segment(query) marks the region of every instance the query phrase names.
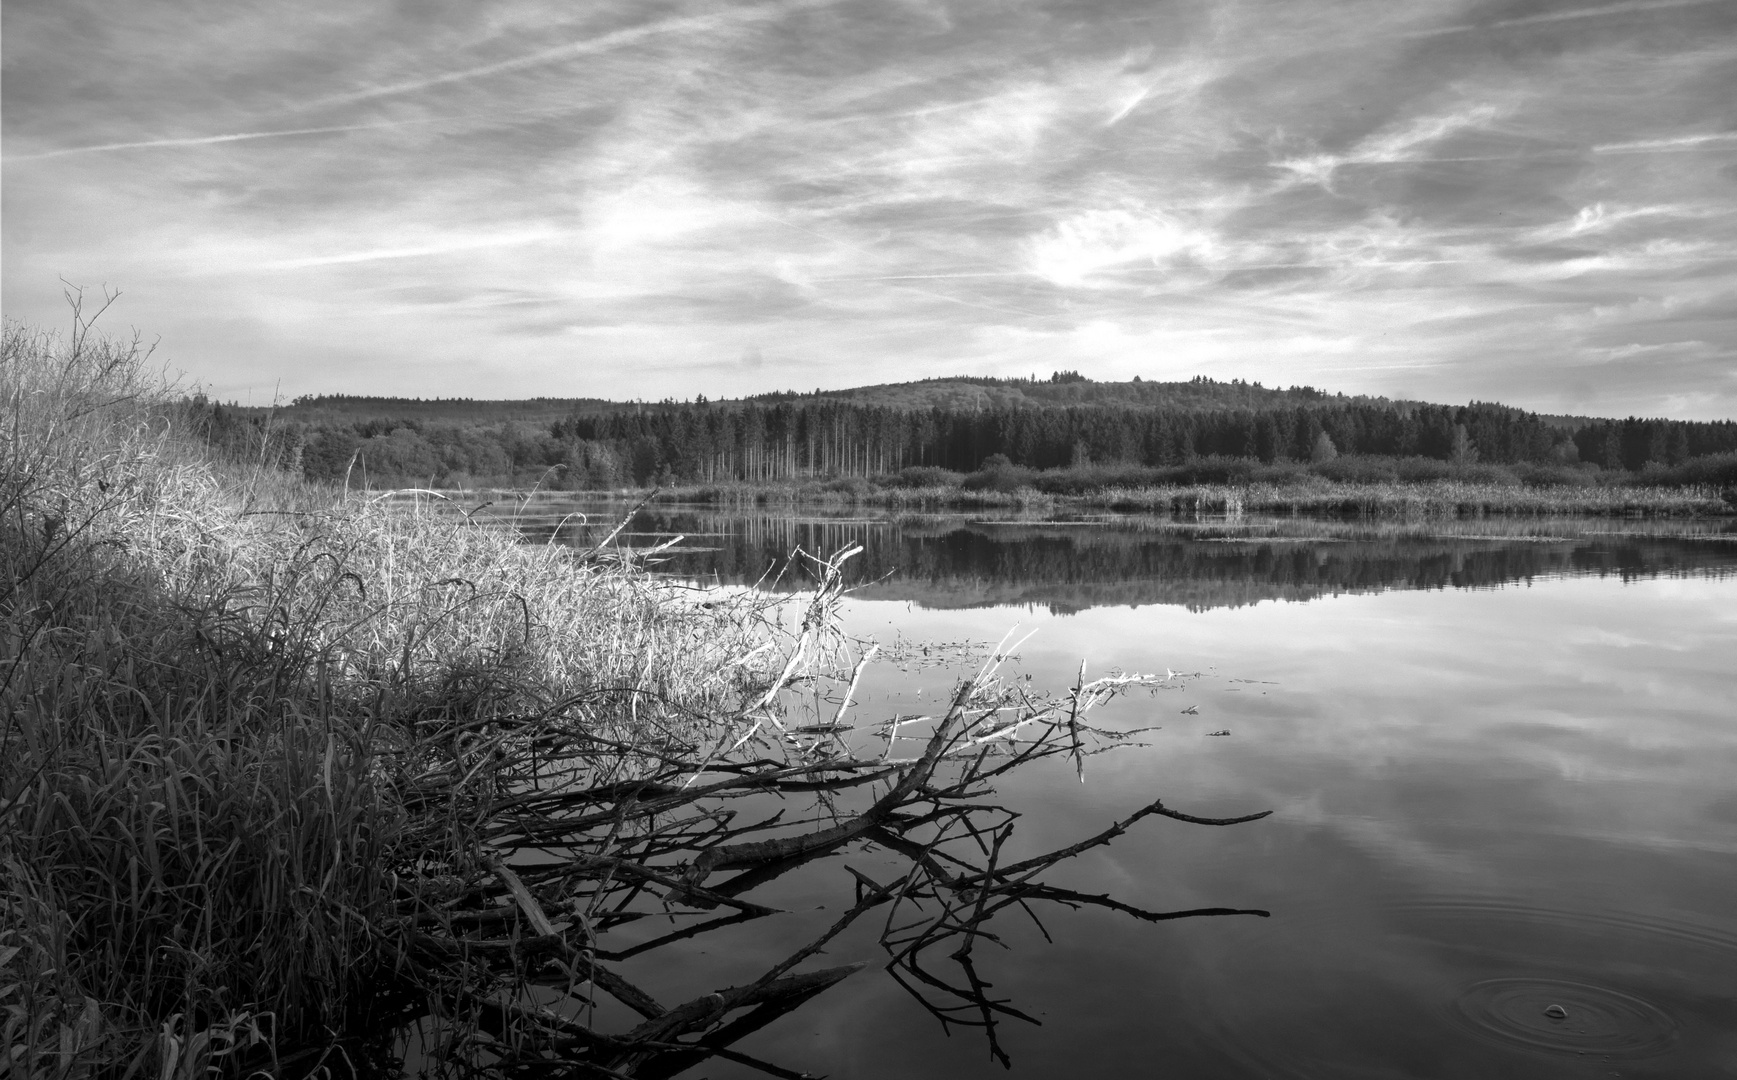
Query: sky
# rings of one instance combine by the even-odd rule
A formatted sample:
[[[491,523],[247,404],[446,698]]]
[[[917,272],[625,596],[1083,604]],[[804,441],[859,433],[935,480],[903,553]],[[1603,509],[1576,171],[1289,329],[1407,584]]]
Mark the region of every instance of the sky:
[[[310,393],[678,399],[850,386],[956,374],[1014,376],[1073,369],[1098,380],[1230,378],[1449,402],[1501,401],[1547,412],[1737,418],[1737,0],[1202,0],[1039,2],[892,0],[373,2],[369,0],[7,0],[3,12],[1,205],[5,316],[43,327],[67,325],[66,284],[121,293],[101,325],[158,341],[157,356],[217,398],[262,404]]]

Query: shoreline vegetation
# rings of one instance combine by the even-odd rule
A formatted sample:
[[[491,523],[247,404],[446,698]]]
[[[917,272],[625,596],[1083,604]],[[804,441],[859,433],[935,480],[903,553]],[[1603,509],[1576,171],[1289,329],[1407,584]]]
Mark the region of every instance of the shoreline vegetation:
[[[994,778],[1042,758],[1063,757],[1084,777],[1088,758],[1127,739],[1088,723],[1094,705],[1164,680],[1111,675],[1046,695],[997,672],[1008,646],[992,650],[937,715],[858,719],[849,697],[876,647],[839,631],[840,561],[809,558],[804,591],[703,590],[653,577],[626,553],[522,543],[512,531],[387,497],[310,483],[266,455],[219,454],[203,436],[201,408],[160,383],[139,343],[102,338],[76,304],[68,337],[8,323],[0,365],[0,1070],[27,1076],[391,1075],[407,1051],[434,1076],[669,1076],[713,1055],[785,1076],[731,1046],[863,965],[815,969],[808,960],[869,910],[891,909],[876,957],[938,1019],[981,1029],[1001,1061],[997,1024],[1024,1016],[988,994],[971,949],[997,911],[1051,904],[1105,907],[1139,920],[1266,913],[1222,907],[1162,913],[1045,884],[1044,871],[1153,817],[1218,826],[1265,817],[1199,818],[1154,802],[1075,845],[998,863],[1017,817],[994,802]],[[636,955],[777,912],[757,890],[809,862],[872,845],[868,868],[826,866],[856,898],[830,929],[739,983],[661,1002],[632,981]],[[682,924],[661,939],[622,943],[650,915]]]
[[[1650,459],[1635,469],[1565,461],[1479,462],[1474,447],[1446,456],[1323,453],[1315,460],[1263,460],[1257,456],[1200,455],[1181,463],[1148,465],[1113,461],[1030,467],[995,452],[969,472],[922,464],[891,471],[834,469],[755,478],[696,479],[692,474],[720,471],[672,468],[649,450],[635,469],[622,469],[606,444],[566,444],[547,435],[525,438],[509,455],[496,449],[504,473],[475,475],[442,463],[429,447],[407,452],[404,445],[423,442],[420,433],[397,426],[387,435],[337,440],[347,457],[310,453],[309,433],[292,420],[281,427],[238,425],[196,398],[186,403],[189,429],[209,446],[361,492],[424,491],[460,498],[473,495],[552,496],[632,501],[652,497],[724,507],[875,507],[919,511],[1006,508],[1038,512],[1098,511],[1236,515],[1244,513],[1349,517],[1416,517],[1518,515],[1693,517],[1737,515],[1737,450],[1720,450],[1667,463]],[[1725,436],[1727,425],[1707,424],[1714,435]],[[362,428],[388,426],[393,422],[370,420]]]
[[[1085,511],[1230,515],[1249,513],[1334,517],[1472,517],[1508,515],[1630,517],[1704,517],[1737,515],[1737,486],[1720,481],[1676,484],[1629,482],[1528,483],[1487,469],[1405,479],[1336,479],[1311,473],[1246,471],[1246,480],[1171,482],[1138,475],[1143,470],[1057,471],[1053,475],[1033,474],[1031,470],[989,468],[979,473],[944,476],[845,478],[759,483],[675,484],[669,487],[571,491],[532,485],[530,491],[493,485],[437,489],[453,498],[501,496],[602,499],[630,503],[649,498],[730,508],[868,507],[922,511],[997,509],[1059,513]]]
[[[405,488],[679,492],[682,497],[744,505],[756,501],[949,508],[1020,505],[1184,512],[1261,512],[1377,515],[1524,513],[1695,515],[1737,511],[1737,422],[1547,416],[1489,402],[1457,406],[1330,394],[1307,387],[1277,390],[1243,382],[1096,382],[1069,371],[1048,379],[950,378],[809,394],[783,393],[732,401],[615,402],[557,399],[494,401],[311,397],[269,410],[196,402],[200,436],[314,479],[369,489]]]

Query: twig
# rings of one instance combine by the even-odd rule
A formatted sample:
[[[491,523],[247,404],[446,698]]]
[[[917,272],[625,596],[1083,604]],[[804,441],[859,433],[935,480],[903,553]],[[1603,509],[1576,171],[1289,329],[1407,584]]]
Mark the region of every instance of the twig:
[[[654,487],[648,495],[632,507],[617,525],[599,543],[579,557],[579,562],[587,562],[596,556],[613,540],[623,531],[637,513],[652,501],[661,491],[661,487]]]

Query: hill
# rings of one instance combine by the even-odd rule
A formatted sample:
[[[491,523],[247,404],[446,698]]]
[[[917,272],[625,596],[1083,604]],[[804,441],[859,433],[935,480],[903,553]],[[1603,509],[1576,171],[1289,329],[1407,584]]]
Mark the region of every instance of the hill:
[[[1112,406],[1198,412],[1337,404],[1367,404],[1401,407],[1407,404],[1376,397],[1333,394],[1307,386],[1279,388],[1241,380],[1222,382],[1200,376],[1188,381],[1156,382],[1138,378],[1125,382],[1099,382],[1064,370],[1045,379],[955,376],[832,390],[770,392],[738,399],[697,399],[691,403],[668,398],[655,402],[546,397],[507,400],[330,395],[306,395],[277,408],[228,406],[244,417],[272,415],[284,420],[319,423],[398,418],[411,421],[493,424],[509,421],[544,423],[577,415],[592,415],[685,405],[721,408],[788,403],[840,402],[860,407],[915,411],[967,412],[1024,407]]]
[[[598,488],[802,481],[814,478],[926,477],[925,484],[995,466],[1031,470],[1088,469],[1094,477],[1106,466],[1196,470],[1201,461],[1283,464],[1330,465],[1338,457],[1389,461],[1362,469],[1397,476],[1399,460],[1613,472],[1677,469],[1694,459],[1737,453],[1737,424],[1630,419],[1620,421],[1543,415],[1491,402],[1455,406],[1330,393],[1311,387],[1272,388],[1241,380],[1096,382],[1064,370],[1045,379],[952,377],[807,393],[788,391],[732,400],[609,401],[590,397],[498,400],[309,396],[272,410],[205,404],[207,438],[268,449],[311,478],[399,486],[539,486]],[[1024,473],[1003,473],[997,483],[1017,483]]]
[[[414,398],[338,395],[303,395],[287,406],[263,407],[230,406],[239,416],[270,416],[307,423],[342,423],[394,417],[417,422],[448,422],[468,424],[495,424],[507,421],[546,423],[565,418],[579,411],[599,411],[623,406],[605,399],[543,397],[531,399]]]
[[[834,400],[856,405],[911,411],[933,409],[967,411],[1022,407],[1106,406],[1160,408],[1185,411],[1287,407],[1327,402],[1386,403],[1386,399],[1329,394],[1311,387],[1272,388],[1241,380],[1222,382],[1200,376],[1188,381],[1156,382],[1136,378],[1127,382],[1096,382],[1068,370],[1043,379],[955,376],[805,394],[789,392],[758,395],[746,400],[763,403],[803,400]]]

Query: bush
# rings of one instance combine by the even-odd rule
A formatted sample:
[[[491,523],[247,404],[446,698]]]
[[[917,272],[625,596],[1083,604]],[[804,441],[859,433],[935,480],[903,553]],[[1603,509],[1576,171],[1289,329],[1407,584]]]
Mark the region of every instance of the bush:
[[[1513,486],[1520,482],[1510,466],[1498,464],[1487,464],[1471,462],[1460,462],[1453,465],[1452,479],[1460,482],[1497,486]]]
[[[1161,470],[1136,464],[1105,463],[1046,470],[1035,475],[1030,485],[1047,494],[1076,495],[1113,488],[1138,488],[1160,483]]]
[[[1597,483],[1597,466],[1585,466],[1570,464],[1519,463],[1508,467],[1519,482],[1531,487],[1583,487]]]
[[[1641,484],[1660,484],[1673,486],[1698,485],[1737,486],[1737,451],[1690,458],[1675,466],[1663,467],[1650,463],[1634,480]]]
[[[986,462],[987,467],[964,477],[961,486],[966,490],[1011,493],[1020,489],[1032,487],[1037,476],[1035,471],[1027,467],[1008,464]]]
[[[1270,463],[1264,463],[1255,468],[1251,475],[1252,482],[1279,485],[1287,485],[1294,484],[1309,475],[1308,467],[1300,463],[1285,461],[1278,461]]]
[[[1456,467],[1447,461],[1426,457],[1413,456],[1396,459],[1395,463],[1399,480],[1407,481],[1431,481],[1451,479],[1456,476]]]
[[[1258,460],[1249,458],[1236,458],[1214,455],[1197,458],[1187,463],[1162,469],[1159,475],[1160,482],[1187,484],[1245,484],[1250,483],[1259,464]]]
[[[884,486],[902,488],[958,487],[963,479],[962,474],[944,468],[933,466],[909,466],[902,469],[897,473],[880,479]]]
[[[843,494],[855,497],[868,494],[875,490],[875,486],[867,478],[855,476],[833,478],[821,484],[821,488],[824,492]]]
[[[1391,457],[1367,455],[1341,455],[1332,459],[1313,464],[1310,469],[1316,474],[1335,481],[1365,483],[1380,483],[1397,481],[1399,477],[1398,461]]]

